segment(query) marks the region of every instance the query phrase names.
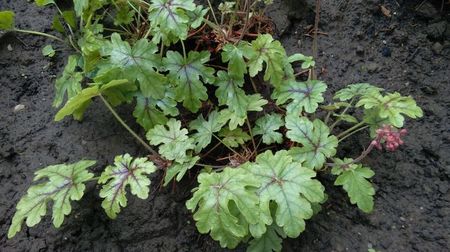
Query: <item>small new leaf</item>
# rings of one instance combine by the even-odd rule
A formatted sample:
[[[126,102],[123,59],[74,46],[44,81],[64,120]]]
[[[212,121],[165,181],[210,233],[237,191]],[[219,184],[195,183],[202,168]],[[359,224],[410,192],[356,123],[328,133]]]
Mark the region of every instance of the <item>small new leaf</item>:
[[[336,148],[338,144],[338,140],[335,136],[331,135],[329,129],[323,121],[317,119],[312,122],[305,117],[287,116],[286,119],[286,127],[288,130],[286,134],[288,138],[295,142],[302,144],[302,147],[294,149],[291,153],[291,155],[303,156],[305,160],[305,166],[312,169],[320,169],[325,162],[326,158],[330,158],[336,154]]]
[[[187,136],[188,130],[184,128],[181,128],[181,122],[172,118],[168,121],[166,125],[156,125],[155,127],[148,131],[146,136],[152,145],[159,145],[159,153],[164,157],[169,160],[174,160],[180,163],[184,163],[188,158],[186,152],[188,150],[194,149],[195,145],[193,139]]]
[[[262,139],[263,143],[268,144],[268,145],[274,143],[282,143],[283,137],[284,136],[280,133],[276,131],[285,124],[284,123],[284,122],[281,115],[272,113],[274,114],[268,114],[260,118],[255,122],[256,126],[253,130],[253,134],[256,135],[262,135]]]
[[[289,100],[292,100],[287,108],[287,114],[298,115],[304,110],[308,113],[314,113],[318,107],[318,104],[324,101],[323,94],[327,88],[326,84],[320,81],[316,80],[309,80],[305,82],[299,82],[292,80],[279,87],[275,89],[272,95],[272,98],[277,100],[277,104],[280,105],[285,103]]]
[[[100,197],[104,198],[102,205],[106,213],[111,219],[115,219],[121,210],[121,207],[127,207],[126,189],[129,185],[131,193],[141,199],[145,199],[148,197],[150,180],[147,176],[156,171],[156,167],[153,163],[148,161],[147,158],[138,158],[134,159],[128,154],[119,156],[116,156],[114,160],[114,166],[108,166],[102,173],[98,181],[99,183],[104,185],[100,191]]]
[[[274,252],[272,251],[278,252],[282,250],[282,238],[286,238],[286,236],[281,228],[276,225],[277,224],[273,224],[267,227],[267,231],[260,237],[259,238],[255,238],[249,242],[249,247],[247,248],[247,252]]]
[[[343,160],[335,159],[336,166],[333,169],[332,173],[338,176],[334,184],[337,185],[343,186],[344,190],[347,192],[349,197],[352,204],[357,204],[358,208],[367,213],[370,213],[373,209],[374,202],[373,200],[373,196],[375,193],[373,186],[368,180],[370,178],[375,174],[369,167],[365,167],[361,164],[357,164],[351,163],[352,159],[345,159]]]
[[[241,240],[248,235],[248,225],[258,223],[258,198],[255,194],[253,189],[259,186],[259,182],[252,176],[244,170],[238,169],[226,168],[220,173],[203,173],[198,176],[199,186],[194,189],[194,193],[192,198],[186,202],[186,207],[194,213],[193,217],[196,222],[197,230],[203,234],[210,232],[212,238],[219,241],[222,247],[235,248]]]
[[[71,200],[75,201],[80,200],[84,193],[85,187],[84,183],[95,176],[86,169],[96,164],[95,161],[84,160],[71,164],[62,164],[49,166],[37,171],[34,181],[37,181],[46,178],[47,180],[36,185],[31,186],[28,190],[26,195],[21,198],[16,208],[17,209],[8,232],[8,238],[12,238],[15,234],[21,230],[22,221],[26,221],[27,226],[32,227],[41,221],[42,216],[46,214],[48,202],[53,201],[52,210],[52,215],[53,223],[56,228],[60,227],[63,222],[65,216],[71,212]]]

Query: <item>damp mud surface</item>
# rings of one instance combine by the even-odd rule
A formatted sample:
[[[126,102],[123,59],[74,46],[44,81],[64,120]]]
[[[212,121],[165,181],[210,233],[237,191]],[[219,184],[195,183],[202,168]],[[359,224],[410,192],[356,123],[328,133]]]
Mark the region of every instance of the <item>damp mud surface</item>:
[[[370,248],[380,251],[450,251],[450,22],[449,5],[445,3],[441,12],[441,1],[389,0],[358,0],[342,1],[322,0],[320,15],[317,58],[318,78],[326,82],[329,88],[328,95],[350,83],[368,82],[389,90],[412,95],[424,111],[424,117],[416,121],[407,121],[406,126],[409,132],[401,149],[391,153],[374,151],[362,162],[376,171],[373,181],[376,187],[375,208],[372,214],[365,214],[350,204],[343,189],[331,186],[334,178],[319,174],[319,178],[326,186],[329,198],[320,213],[307,222],[305,230],[298,239],[285,239],[283,251],[366,251]],[[96,185],[88,185],[84,198],[80,201],[72,203],[73,210],[59,230],[53,227],[49,215],[33,228],[24,227],[13,239],[8,240],[6,236],[17,202],[32,182],[34,170],[48,165],[85,159],[98,160],[96,172],[113,161],[113,157],[120,154],[145,155],[144,151],[113,117],[101,103],[96,102],[90,106],[82,123],[68,118],[59,123],[52,121],[57,110],[52,107],[55,77],[61,72],[70,51],[54,44],[59,51],[53,59],[42,57],[41,48],[52,41],[43,38],[19,34],[0,34],[0,251],[223,251],[208,235],[200,235],[185,204],[195,183],[194,174],[175,186],[160,189],[158,185],[161,175],[154,175],[150,198],[146,200],[129,197],[128,205],[115,220],[109,220],[101,208]],[[305,35],[315,22],[315,1],[278,0],[267,10],[276,25],[277,35],[289,53],[313,54],[311,37]],[[54,9],[37,7],[25,0],[0,0],[0,9],[10,9],[16,12],[16,26],[25,29],[49,32]],[[356,156],[371,140],[365,134],[347,138],[338,152],[339,156]],[[137,130],[129,109],[123,108],[118,111]],[[243,246],[235,251],[246,251]],[[390,12],[384,13],[380,5]]]

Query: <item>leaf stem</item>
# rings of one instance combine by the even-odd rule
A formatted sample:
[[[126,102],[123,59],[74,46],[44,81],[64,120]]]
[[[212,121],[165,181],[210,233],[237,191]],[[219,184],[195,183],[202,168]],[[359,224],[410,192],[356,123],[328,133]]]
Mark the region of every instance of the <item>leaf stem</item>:
[[[139,142],[149,151],[154,155],[159,156],[159,154],[151,147],[129,127],[117,113],[114,109],[102,95],[101,94],[99,95],[103,102],[113,115],[126,130]]]
[[[340,115],[339,114],[339,119],[336,120],[330,127],[330,131],[334,129],[333,128],[337,125],[337,123],[341,121],[340,117],[341,118],[344,114],[345,115],[348,110],[352,105],[355,99],[356,98],[352,98],[349,103],[344,109]]]
[[[341,138],[346,135],[357,129],[365,124],[365,122],[363,121],[361,121],[350,128],[341,133],[337,135],[337,138]]]
[[[344,136],[337,141],[340,142],[354,134],[369,127],[369,125],[365,125],[364,127],[359,128],[352,132]]]
[[[246,119],[246,123],[251,137],[252,138],[252,142],[254,149],[255,154],[257,151],[257,146],[254,139],[254,134],[253,136],[251,125],[249,121],[248,116]]]
[[[186,50],[183,40],[180,40],[182,47],[184,60],[186,61],[187,59]]]
[[[245,159],[242,155],[232,148],[223,142],[219,137],[214,134],[212,134],[215,138],[227,148],[234,153],[243,159]]]
[[[66,42],[62,39],[53,35],[41,32],[29,30],[17,29],[13,29],[12,31],[24,33],[35,35],[42,36],[53,39],[59,41],[63,43],[65,43]]]
[[[210,12],[211,12],[216,24],[219,25],[219,23],[216,17],[214,10],[214,8],[213,8],[211,3],[210,0],[207,0],[210,10]]]

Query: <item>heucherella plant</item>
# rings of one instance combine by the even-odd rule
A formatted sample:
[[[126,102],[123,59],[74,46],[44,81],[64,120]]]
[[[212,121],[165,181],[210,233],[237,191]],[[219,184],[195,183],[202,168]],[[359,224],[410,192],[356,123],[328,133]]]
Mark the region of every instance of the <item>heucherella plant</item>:
[[[126,204],[130,193],[141,199],[147,199],[150,191],[150,174],[161,171],[165,185],[183,179],[190,170],[196,170],[198,184],[185,206],[191,211],[200,234],[208,234],[222,246],[231,249],[243,242],[248,243],[248,251],[281,251],[283,237],[296,238],[305,230],[306,223],[327,199],[320,175],[328,173],[335,176],[335,184],[347,192],[350,202],[366,213],[373,211],[375,190],[371,182],[375,172],[361,161],[374,149],[394,151],[403,144],[405,118],[419,118],[423,113],[412,97],[386,91],[367,83],[351,84],[336,93],[331,101],[325,99],[327,84],[311,77],[316,63],[312,57],[299,54],[288,55],[281,43],[271,35],[272,29],[261,7],[272,1],[245,1],[225,2],[219,6],[218,12],[188,0],[115,0],[73,0],[73,10],[61,10],[53,0],[35,1],[39,6],[54,5],[58,11],[52,26],[59,35],[31,32],[52,38],[64,43],[45,47],[43,53],[47,56],[54,55],[62,45],[72,47],[75,53],[67,58],[67,64],[55,83],[54,107],[59,109],[55,116],[56,122],[70,116],[80,121],[94,99],[100,99],[118,121],[149,153],[146,157],[133,157],[128,154],[116,156],[113,165],[107,166],[98,177],[89,170],[96,162],[85,160],[70,164],[52,165],[37,171],[35,181],[41,182],[30,187],[19,202],[8,233],[10,239],[21,230],[24,221],[29,228],[36,225],[46,213],[48,202],[52,203],[52,219],[55,227],[60,227],[71,210],[72,202],[80,200],[88,182],[101,184],[100,195],[106,215],[114,220]],[[339,144],[350,136],[365,132],[373,139],[360,155],[352,158],[338,156]],[[114,109],[123,104],[131,104],[134,108],[132,114],[142,129],[135,132]],[[17,32],[25,31],[14,28],[14,12],[3,10],[0,14],[0,29]]]

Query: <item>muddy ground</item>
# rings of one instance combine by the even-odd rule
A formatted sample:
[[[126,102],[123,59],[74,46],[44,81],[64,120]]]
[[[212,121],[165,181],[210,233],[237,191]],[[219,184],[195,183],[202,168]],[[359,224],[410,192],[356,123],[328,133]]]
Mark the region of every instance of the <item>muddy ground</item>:
[[[323,70],[319,77],[329,85],[329,93],[354,82],[369,82],[393,91],[413,95],[424,110],[425,117],[417,121],[408,121],[407,126],[410,133],[406,138],[406,145],[395,153],[373,152],[363,161],[377,172],[373,180],[376,186],[375,209],[372,214],[364,214],[351,205],[340,188],[327,187],[330,200],[324,205],[324,210],[307,223],[306,231],[297,239],[289,239],[284,242],[284,251],[367,251],[369,247],[381,251],[450,251],[450,128],[449,124],[450,92],[450,29],[448,5],[440,12],[440,1],[380,0],[322,0],[319,29],[326,34],[319,36],[317,66]],[[175,188],[157,190],[154,182],[151,200],[140,200],[130,196],[128,207],[124,209],[116,220],[109,220],[101,209],[97,187],[89,185],[86,198],[73,204],[73,212],[58,231],[53,227],[48,217],[35,228],[24,228],[14,239],[6,240],[6,233],[15,210],[15,205],[31,183],[34,171],[40,167],[63,162],[73,162],[83,158],[98,160],[98,168],[111,163],[114,156],[127,152],[135,155],[144,154],[135,142],[99,102],[89,108],[82,123],[67,119],[59,123],[52,122],[56,111],[52,106],[54,77],[60,73],[68,52],[60,51],[54,59],[43,58],[40,50],[49,40],[33,36],[6,34],[0,39],[0,196],[0,251],[220,251],[218,244],[205,235],[199,235],[184,204],[193,185],[188,179]],[[300,52],[311,55],[312,39],[303,35],[314,22],[314,1],[279,0],[268,10],[277,25],[278,34],[289,53]],[[17,27],[48,32],[54,10],[50,8],[40,9],[24,0],[0,0],[0,9],[13,9],[17,14]],[[367,137],[354,137],[348,139],[339,151],[342,156],[355,155],[370,141]],[[320,175],[321,182],[331,186],[333,179]],[[380,4],[389,9],[391,18],[381,13]],[[22,103],[26,108],[14,113],[14,106]],[[131,122],[128,109],[118,111]]]

